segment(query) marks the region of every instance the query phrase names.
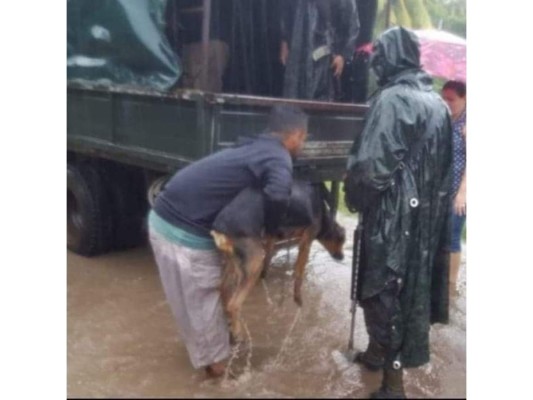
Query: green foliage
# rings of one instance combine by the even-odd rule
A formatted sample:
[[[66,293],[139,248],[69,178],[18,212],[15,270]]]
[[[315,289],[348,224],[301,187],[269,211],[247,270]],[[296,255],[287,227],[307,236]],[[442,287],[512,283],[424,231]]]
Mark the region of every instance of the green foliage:
[[[390,6],[389,26],[401,25],[413,29],[430,29],[432,28],[445,30],[466,38],[466,0],[379,0],[375,26],[375,37],[388,28],[386,25],[387,17],[387,2],[390,1],[391,7]]]
[[[433,78],[433,88],[439,95],[442,89],[447,80],[442,78],[434,77]]]
[[[347,208],[347,207],[344,200],[344,186],[342,182],[340,185],[339,193],[339,197],[338,212],[342,213],[344,215],[353,215]],[[330,191],[331,189],[331,182],[326,182],[326,186]]]
[[[459,36],[466,38],[466,0],[423,0],[430,15],[434,26],[440,29],[451,32]]]
[[[386,24],[386,11],[387,9],[386,4],[388,0],[378,0],[378,5],[374,30],[374,37],[377,37],[381,32],[385,31],[387,27]]]
[[[396,21],[395,21],[398,26],[409,27],[413,26],[411,19],[403,0],[395,0],[392,4],[393,13],[394,13]]]
[[[388,0],[378,0],[378,5],[377,12],[379,13],[384,11],[387,1]]]
[[[433,28],[432,20],[425,5],[424,0],[405,0],[405,5],[410,15],[412,22],[411,27],[415,29],[429,29]]]

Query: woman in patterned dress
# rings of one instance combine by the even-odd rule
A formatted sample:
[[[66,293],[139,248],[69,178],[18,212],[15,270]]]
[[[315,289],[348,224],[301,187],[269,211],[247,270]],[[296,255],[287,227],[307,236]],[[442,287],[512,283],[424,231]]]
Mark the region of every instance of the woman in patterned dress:
[[[461,235],[466,218],[466,83],[459,81],[447,81],[443,87],[442,92],[442,97],[448,105],[451,112],[453,127],[453,211],[451,214],[452,234],[450,246],[450,296],[457,294],[456,284],[461,258]]]

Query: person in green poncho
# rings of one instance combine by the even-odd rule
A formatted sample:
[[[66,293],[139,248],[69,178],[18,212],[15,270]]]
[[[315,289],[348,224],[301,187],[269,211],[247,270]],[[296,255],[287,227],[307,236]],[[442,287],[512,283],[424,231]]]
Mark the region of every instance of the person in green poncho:
[[[429,361],[429,327],[434,322],[448,323],[448,252],[452,165],[452,132],[450,115],[445,103],[432,88],[432,79],[421,69],[419,44],[415,35],[407,29],[396,27],[384,32],[375,42],[370,66],[378,78],[379,90],[371,100],[363,131],[354,142],[348,159],[345,183],[346,199],[349,208],[359,212],[364,222],[358,285],[358,299],[364,311],[369,343],[367,350],[356,355],[355,361],[373,370],[383,369],[383,381],[380,389],[371,396],[375,398],[405,398],[403,383],[403,369],[421,366]]]

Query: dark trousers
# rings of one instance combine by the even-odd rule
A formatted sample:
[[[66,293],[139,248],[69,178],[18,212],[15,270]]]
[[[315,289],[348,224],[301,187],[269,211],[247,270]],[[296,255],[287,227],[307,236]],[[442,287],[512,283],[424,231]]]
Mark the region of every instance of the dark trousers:
[[[391,361],[397,359],[401,345],[403,336],[403,328],[400,303],[400,286],[397,280],[393,280],[388,283],[383,291],[376,295],[361,301],[361,305],[364,311],[365,323],[370,339],[376,342],[380,345],[385,348],[385,357],[386,361]]]

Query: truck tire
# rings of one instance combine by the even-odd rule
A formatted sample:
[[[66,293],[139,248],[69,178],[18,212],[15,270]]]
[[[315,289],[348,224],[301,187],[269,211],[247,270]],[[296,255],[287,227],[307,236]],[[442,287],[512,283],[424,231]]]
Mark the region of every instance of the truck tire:
[[[112,237],[113,249],[120,250],[131,248],[142,244],[146,237],[145,229],[143,231],[143,225],[147,211],[147,204],[144,193],[145,192],[144,179],[140,170],[108,162],[100,166],[111,201],[111,212],[113,220],[113,233]]]
[[[100,254],[108,250],[110,245],[112,226],[108,207],[109,201],[101,178],[93,165],[86,163],[79,164],[67,164],[67,249],[84,256],[92,256]]]

